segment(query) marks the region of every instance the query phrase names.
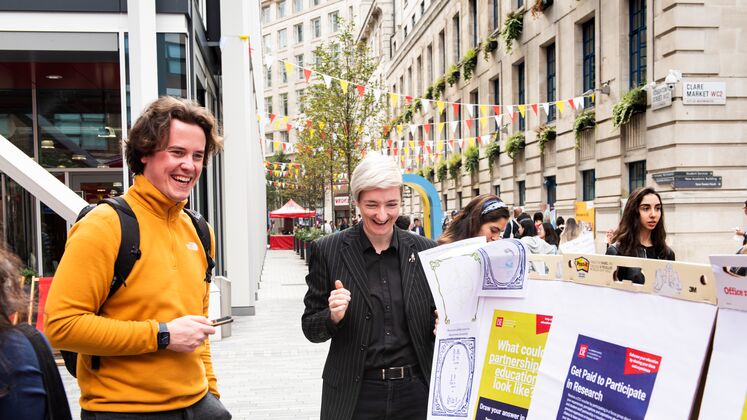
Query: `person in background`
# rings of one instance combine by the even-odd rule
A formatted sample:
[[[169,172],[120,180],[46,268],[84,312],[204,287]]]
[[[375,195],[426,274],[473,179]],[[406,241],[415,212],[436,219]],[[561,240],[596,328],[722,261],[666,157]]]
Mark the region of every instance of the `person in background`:
[[[543,213],[539,212],[535,212],[533,216],[533,220],[535,225],[536,230],[539,231],[540,224],[541,225],[544,221],[544,217]]]
[[[22,333],[13,327],[13,318],[24,308],[27,297],[23,293],[20,278],[20,262],[16,256],[0,247],[0,419],[18,419],[43,420],[48,418],[44,380],[38,360],[31,342]],[[49,356],[52,357],[50,348]]]
[[[396,226],[401,229],[410,232],[410,220],[409,216],[401,215],[396,219],[395,224]]]
[[[650,259],[675,260],[675,253],[666,243],[666,233],[664,227],[664,213],[660,195],[651,187],[642,187],[631,193],[624,209],[620,223],[611,240],[611,245],[606,249],[606,254]],[[617,271],[617,280],[630,280],[637,284],[643,284],[646,280],[639,269],[620,266]]]
[[[523,219],[519,222],[521,226],[521,241],[526,246],[530,253],[535,254],[550,254],[552,255],[557,254],[557,246],[549,244],[538,236],[538,232],[533,221],[529,219]]]
[[[349,226],[346,218],[343,218],[340,223],[339,226],[339,231],[345,230],[345,229],[349,228]]]
[[[747,244],[747,227],[742,227],[744,228],[736,228],[735,231],[735,235],[744,237],[743,238],[743,246]],[[743,207],[743,211],[746,216],[747,214],[747,199],[744,203]]]
[[[519,206],[515,206],[513,209],[513,218],[509,220],[508,224],[504,231],[503,237],[504,239],[513,238],[519,238],[520,236],[519,229],[520,227],[518,219],[521,214],[523,214],[523,209]]]
[[[550,245],[559,246],[559,238],[551,223],[546,222],[540,225],[541,229],[538,236]]]
[[[421,236],[425,236],[425,232],[423,227],[419,218],[415,218],[414,221],[414,225],[411,231]]]
[[[563,217],[562,216],[558,216],[556,220],[556,226],[555,231],[559,238],[562,233],[565,227],[565,221]]]
[[[565,228],[563,228],[563,233],[560,234],[560,243],[563,244],[567,242],[571,241],[581,236],[581,228],[573,217],[569,217],[565,222]]]
[[[543,223],[546,222],[550,222],[552,225],[552,219],[550,205],[549,207],[547,203],[541,203],[539,207],[539,209],[543,216]]]
[[[508,206],[496,196],[491,194],[484,194],[474,198],[470,202],[455,218],[438,240],[438,244],[446,244],[473,237],[484,236],[490,242],[501,238],[506,227],[510,216]]]

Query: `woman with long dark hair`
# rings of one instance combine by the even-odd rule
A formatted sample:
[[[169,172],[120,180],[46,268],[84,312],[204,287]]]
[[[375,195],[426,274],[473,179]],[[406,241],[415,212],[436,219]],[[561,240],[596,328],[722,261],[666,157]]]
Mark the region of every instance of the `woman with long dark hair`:
[[[13,328],[12,318],[24,307],[24,298],[20,281],[20,263],[16,256],[7,251],[0,246],[0,418],[5,419],[17,418],[22,419],[46,419],[46,394],[43,381],[43,377],[32,345],[21,332]]]
[[[526,246],[530,253],[535,254],[548,254],[552,255],[557,254],[557,246],[548,243],[540,237],[534,221],[530,219],[522,219],[519,223],[521,236],[520,241]]]
[[[551,223],[545,222],[541,225],[541,230],[538,236],[546,242],[551,245],[559,246],[559,237]]]
[[[666,233],[664,227],[664,213],[660,195],[651,187],[642,187],[631,193],[624,209],[620,223],[611,240],[611,244],[607,249],[606,254],[652,259],[669,260],[675,260],[675,255],[673,251],[666,243]],[[640,270],[620,267],[618,273],[618,280],[627,279],[639,284],[644,284],[644,279]]]
[[[438,240],[438,244],[443,244],[450,243],[469,238],[481,236],[485,236],[488,242],[500,239],[508,221],[510,215],[508,207],[499,197],[491,194],[483,194],[472,199],[468,205],[458,214],[454,218]]]

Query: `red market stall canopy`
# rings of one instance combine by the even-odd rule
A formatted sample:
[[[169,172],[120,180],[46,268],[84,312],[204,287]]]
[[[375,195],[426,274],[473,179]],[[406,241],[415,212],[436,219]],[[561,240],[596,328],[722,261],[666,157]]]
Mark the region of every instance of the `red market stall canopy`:
[[[295,200],[290,199],[286,204],[279,209],[274,211],[270,212],[270,218],[313,218],[315,215],[315,211],[305,209],[294,201]]]

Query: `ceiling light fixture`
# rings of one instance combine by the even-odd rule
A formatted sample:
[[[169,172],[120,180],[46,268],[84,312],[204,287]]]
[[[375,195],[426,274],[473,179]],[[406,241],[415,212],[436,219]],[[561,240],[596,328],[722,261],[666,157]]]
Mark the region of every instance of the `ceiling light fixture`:
[[[85,161],[86,159],[86,157],[84,155],[80,154],[73,154],[71,158],[73,160],[81,161]]]
[[[44,149],[53,149],[55,148],[54,143],[54,141],[49,139],[45,139],[41,141],[41,148]]]
[[[111,127],[106,126],[98,130],[98,132],[97,137],[102,138],[116,138],[115,130]]]
[[[59,80],[63,78],[61,75],[55,74],[49,74],[51,75],[47,75],[44,77],[50,80]]]

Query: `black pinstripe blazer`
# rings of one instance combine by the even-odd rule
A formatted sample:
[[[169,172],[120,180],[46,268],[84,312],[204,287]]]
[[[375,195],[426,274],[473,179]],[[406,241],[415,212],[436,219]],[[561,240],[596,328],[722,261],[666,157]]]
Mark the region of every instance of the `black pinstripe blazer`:
[[[306,278],[308,290],[304,298],[305,310],[302,319],[302,328],[305,335],[311,342],[323,342],[331,338],[331,343],[323,373],[321,419],[350,419],[356,406],[364,368],[366,348],[371,338],[372,314],[370,296],[359,237],[362,233],[362,222],[334,235],[324,237],[311,244],[310,252],[309,273]],[[434,344],[433,330],[435,305],[424,273],[417,257],[419,251],[431,248],[438,245],[432,240],[395,228],[393,233],[398,236],[400,269],[407,322],[412,342],[424,377],[429,382]],[[328,298],[336,280],[340,280],[351,293],[351,301],[343,319],[337,326],[331,322]],[[416,259],[411,262],[412,254]]]

